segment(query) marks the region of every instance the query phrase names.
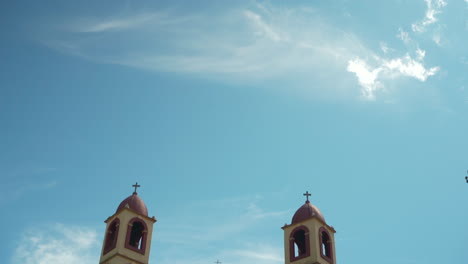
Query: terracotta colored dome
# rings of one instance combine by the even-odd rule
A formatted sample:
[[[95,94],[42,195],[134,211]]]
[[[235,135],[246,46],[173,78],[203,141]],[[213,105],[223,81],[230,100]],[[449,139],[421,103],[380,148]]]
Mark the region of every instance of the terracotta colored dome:
[[[136,192],[133,193],[133,194],[121,202],[116,211],[117,212],[128,206],[128,208],[135,212],[145,216],[148,216],[148,211],[146,206],[142,199],[138,196]]]
[[[308,201],[306,201],[306,203],[299,208],[294,215],[292,219],[292,224],[298,223],[310,218],[315,217],[316,217],[325,223],[325,220],[322,214],[319,209]]]

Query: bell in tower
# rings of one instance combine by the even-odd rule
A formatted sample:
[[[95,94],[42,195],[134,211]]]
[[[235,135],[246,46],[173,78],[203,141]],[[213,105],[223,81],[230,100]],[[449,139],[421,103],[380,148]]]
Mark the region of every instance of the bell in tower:
[[[335,229],[327,224],[322,214],[317,207],[310,203],[309,198],[310,194],[307,192],[303,195],[306,196],[306,202],[296,212],[293,217],[290,225],[286,225],[282,227],[284,231],[285,264],[335,264],[336,262],[334,233],[336,233]]]

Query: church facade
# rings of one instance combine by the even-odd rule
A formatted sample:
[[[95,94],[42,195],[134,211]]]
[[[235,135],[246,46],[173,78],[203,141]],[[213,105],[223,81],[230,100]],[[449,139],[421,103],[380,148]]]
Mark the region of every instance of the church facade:
[[[99,264],[148,264],[150,252],[153,227],[153,224],[157,221],[155,217],[149,217],[147,207],[143,201],[138,195],[136,190],[139,185],[134,184],[135,190],[132,195],[123,200],[119,205],[115,213],[105,220],[106,228]],[[310,195],[307,191],[304,195],[307,197],[306,202],[295,213],[292,218],[291,224],[285,224],[282,228],[284,232],[284,250],[285,264],[335,264],[336,260],[334,235],[336,231],[333,227],[327,224],[324,217],[318,208],[309,202],[308,198]]]

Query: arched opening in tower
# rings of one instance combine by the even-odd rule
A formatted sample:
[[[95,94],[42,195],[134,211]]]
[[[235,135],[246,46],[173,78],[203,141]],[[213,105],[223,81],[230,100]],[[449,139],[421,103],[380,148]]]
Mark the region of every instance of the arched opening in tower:
[[[330,259],[332,259],[332,257],[331,242],[330,237],[327,232],[323,231],[321,233],[321,250],[322,256],[325,256],[329,258]]]
[[[130,246],[137,248],[139,250],[143,249],[142,248],[142,243],[144,232],[144,226],[141,222],[137,221],[135,221],[132,226],[130,236],[129,242]]]
[[[299,230],[295,232],[293,237],[294,239],[294,257],[299,257],[305,254],[306,254],[306,238],[305,231],[303,230]]]
[[[119,221],[120,220],[116,219],[109,225],[106,235],[106,237],[104,249],[104,254],[113,249],[114,247],[115,249],[117,239],[118,231]]]

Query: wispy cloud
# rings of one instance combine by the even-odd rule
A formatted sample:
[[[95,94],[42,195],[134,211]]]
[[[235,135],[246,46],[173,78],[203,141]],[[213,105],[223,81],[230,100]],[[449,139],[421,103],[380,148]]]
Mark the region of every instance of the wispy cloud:
[[[53,30],[44,42],[48,46],[63,52],[98,62],[123,65],[152,71],[194,74],[200,77],[220,79],[239,82],[259,81],[295,77],[296,85],[307,86],[303,90],[312,89],[316,92],[333,93],[334,86],[328,90],[311,87],[316,77],[323,78],[327,75],[322,73],[328,70],[334,72],[345,72],[347,61],[355,55],[366,53],[366,49],[353,33],[343,31],[327,22],[313,10],[299,7],[285,9],[256,4],[252,6],[235,8],[215,13],[188,14],[172,10],[161,13],[128,14],[119,18],[103,19],[79,18],[68,23],[69,27],[62,31]],[[344,89],[355,89],[355,87],[340,87]],[[334,82],[336,78],[330,78],[329,82]]]
[[[442,8],[446,6],[447,2],[444,0],[425,0],[427,7],[427,9],[425,13],[425,17],[422,20],[412,24],[412,30],[415,32],[422,32],[426,31],[427,26],[428,26],[437,22],[438,20],[436,16],[437,14],[441,13]]]
[[[101,21],[83,20],[75,23],[69,27],[69,29],[76,32],[89,33],[95,33],[109,31],[116,31],[125,30],[137,27],[149,22],[161,16],[157,13],[151,13],[149,14],[140,14],[135,16],[123,18],[117,18]]]
[[[249,243],[244,246],[244,248],[224,251],[220,255],[224,258],[229,259],[229,263],[235,264],[250,263],[266,264],[277,263],[283,263],[284,259],[283,254],[284,248],[277,248],[265,243],[259,243],[255,244]]]
[[[408,44],[411,40],[409,36],[409,33],[405,31],[401,28],[399,28],[398,31],[399,32],[396,37],[400,39],[406,44]]]
[[[188,263],[201,264],[219,259],[228,264],[256,263],[260,264],[279,263],[283,261],[282,239],[273,244],[266,238],[257,238],[255,242],[248,240],[249,229],[265,225],[265,219],[269,224],[272,219],[283,217],[286,212],[272,212],[261,209],[257,202],[262,198],[249,197],[228,199],[231,202],[236,201],[240,210],[245,212],[235,218],[236,210],[229,212],[237,204],[229,204],[230,210],[226,210],[226,201],[216,201],[205,203],[212,211],[215,207],[227,218],[213,219],[216,221],[195,221],[190,225],[190,229],[180,228],[178,220],[166,219],[166,224],[162,221],[157,223],[153,236],[153,251],[157,246],[158,250],[151,253],[151,261],[164,264],[175,263]],[[15,241],[16,247],[10,262],[12,264],[63,264],[94,263],[98,260],[102,242],[96,230],[87,227],[57,224],[46,226],[36,226],[21,233],[19,241]],[[188,205],[195,211],[200,211],[203,204],[196,202]],[[184,210],[184,216],[190,215],[190,211]],[[180,242],[175,241],[172,237],[180,237]],[[191,250],[180,251],[180,247]],[[186,224],[186,217],[182,220]],[[279,228],[275,224],[275,229]]]
[[[186,263],[199,264],[212,263],[217,259],[226,264],[243,264],[247,263],[266,264],[283,263],[284,261],[283,253],[284,251],[283,247],[273,246],[265,242],[260,242],[258,243],[246,243],[234,248],[226,250],[213,251],[207,254],[194,254],[190,257],[182,256],[179,254],[177,258],[172,257],[170,258],[165,258],[158,260],[158,263],[165,264],[179,264]]]
[[[12,264],[40,264],[44,263],[51,264],[70,264],[95,263],[99,258],[99,242],[95,231],[87,228],[72,226],[68,226],[60,224],[56,224],[45,228],[36,228],[23,233],[11,261]]]
[[[51,179],[46,175],[56,170],[52,168],[25,168],[9,174],[3,175],[4,181],[0,188],[0,204],[17,199],[22,196],[30,192],[36,192],[45,191],[55,187],[59,183],[55,180]]]
[[[236,8],[218,13],[188,14],[173,11],[133,14],[119,18],[95,20],[81,18],[74,22],[70,22],[70,28],[64,32],[53,32],[54,37],[47,40],[47,45],[64,52],[102,63],[118,64],[158,72],[173,72],[196,75],[203,78],[213,78],[233,82],[244,82],[251,83],[257,81],[291,79],[287,88],[298,89],[319,95],[340,97],[360,92],[366,99],[375,99],[377,91],[385,89],[384,79],[388,80],[401,76],[412,77],[425,82],[427,77],[436,74],[438,67],[425,67],[422,59],[412,57],[408,54],[416,51],[398,51],[381,41],[380,49],[384,53],[381,57],[365,46],[359,38],[351,32],[346,32],[331,24],[314,9],[295,7],[285,9],[256,3],[252,6]],[[425,19],[413,25],[414,30],[421,30],[436,21],[436,15],[446,3],[441,0],[427,0],[428,10]],[[348,81],[337,82],[336,74],[345,78],[353,78],[346,71],[355,73],[360,86],[350,86]],[[413,44],[408,32],[400,28],[397,36],[406,44]],[[318,79],[331,84],[323,88],[315,87],[310,83],[316,83]]]
[[[264,36],[276,42],[281,40],[285,40],[281,37],[279,33],[274,30],[271,26],[266,23],[260,15],[249,10],[244,11],[245,15],[253,25],[255,29],[254,33],[262,37]]]
[[[393,51],[393,49],[389,47],[387,43],[384,42],[380,42],[380,48],[384,54],[389,53],[387,52]]]
[[[270,212],[265,211],[260,208],[259,208],[257,204],[252,202],[252,203],[249,204],[247,211],[247,215],[248,215],[253,219],[262,219],[266,218],[282,216],[286,215],[289,211],[290,210],[280,211],[268,211]]]
[[[216,221],[212,219],[203,219],[199,225],[188,225],[184,222],[179,222],[180,216],[176,215],[172,216],[171,224],[163,228],[158,237],[163,240],[178,244],[210,243],[223,240],[241,233],[260,225],[264,219],[279,219],[291,213],[289,210],[281,210],[269,211],[264,209],[259,206],[259,202],[262,198],[254,197],[238,197],[231,199],[223,200],[194,202],[187,206],[187,209],[184,209],[184,214],[190,214],[190,211],[199,212],[207,211],[218,212],[223,212],[228,203],[230,208],[228,212],[220,214]]]
[[[278,223],[282,223],[285,218],[289,219],[293,212],[289,210],[267,210],[262,206],[264,199],[258,195],[251,196],[234,197],[226,199],[201,201],[192,201],[179,208],[184,217],[176,213],[164,222],[159,222],[154,237],[153,245],[163,250],[166,254],[153,254],[152,262],[163,263],[191,263],[198,264],[212,262],[218,259],[227,264],[257,263],[262,264],[283,262],[282,240],[270,241],[267,235],[269,231],[261,231],[274,229],[280,232]],[[196,212],[198,216],[194,224],[187,224],[186,217]],[[205,211],[214,212],[206,216],[199,213]],[[187,253],[181,252],[180,248],[185,248]],[[177,252],[177,259],[171,257]]]

